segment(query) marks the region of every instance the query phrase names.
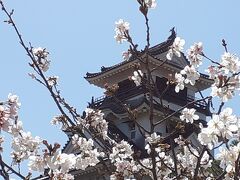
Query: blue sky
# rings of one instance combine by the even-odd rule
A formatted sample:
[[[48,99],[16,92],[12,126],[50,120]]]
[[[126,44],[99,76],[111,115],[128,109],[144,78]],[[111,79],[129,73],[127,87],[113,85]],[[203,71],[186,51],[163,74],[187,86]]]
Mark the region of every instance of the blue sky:
[[[67,101],[78,109],[79,112],[83,111],[87,105],[87,102],[91,100],[91,96],[97,97],[102,95],[102,90],[91,85],[83,78],[87,72],[98,72],[101,66],[108,66],[122,61],[121,54],[129,46],[125,43],[120,45],[115,42],[114,37],[114,22],[121,18],[130,22],[130,32],[133,36],[134,41],[143,47],[145,38],[145,29],[143,17],[138,10],[138,5],[136,0],[117,0],[93,1],[73,0],[69,1],[45,0],[38,1],[26,0],[22,1],[8,0],[5,5],[10,9],[15,9],[14,18],[26,42],[31,42],[33,46],[37,46],[45,47],[49,50],[52,63],[48,75],[56,75],[60,77],[60,88]],[[239,54],[240,50],[240,21],[238,20],[239,14],[240,1],[232,0],[203,0],[199,1],[187,0],[157,0],[158,4],[157,8],[149,12],[151,31],[151,46],[164,41],[169,35],[169,30],[175,25],[178,35],[186,40],[185,51],[193,42],[203,41],[205,54],[217,60],[224,51],[220,41],[223,37],[227,41],[229,51]],[[22,105],[20,111],[20,119],[23,121],[25,129],[53,143],[58,142],[63,145],[67,139],[58,127],[54,127],[50,125],[50,121],[54,115],[59,114],[57,109],[45,88],[31,79],[27,74],[32,71],[28,64],[29,60],[20,46],[13,30],[9,25],[0,22],[0,43],[1,55],[0,62],[1,66],[0,75],[1,79],[0,100],[6,99],[9,92],[19,95]],[[4,14],[0,12],[0,21],[6,20]],[[239,106],[239,96],[232,105]],[[240,112],[237,108],[235,111]]]

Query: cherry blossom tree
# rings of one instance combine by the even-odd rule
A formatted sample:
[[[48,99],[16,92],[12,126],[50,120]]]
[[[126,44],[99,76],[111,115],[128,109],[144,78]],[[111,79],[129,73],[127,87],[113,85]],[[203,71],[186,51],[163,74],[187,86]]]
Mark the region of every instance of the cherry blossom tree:
[[[0,153],[0,175],[5,179],[10,179],[11,174],[15,174],[20,179],[38,179],[44,176],[50,179],[59,179],[69,180],[74,178],[72,170],[84,170],[93,165],[111,163],[106,168],[111,180],[126,179],[141,179],[148,178],[156,180],[165,179],[232,179],[236,180],[240,178],[240,118],[234,115],[232,108],[225,107],[225,103],[231,100],[240,89],[240,81],[239,72],[240,62],[238,57],[234,54],[229,52],[223,39],[222,44],[225,50],[219,61],[214,61],[204,53],[203,44],[198,41],[187,50],[188,65],[179,72],[168,78],[166,89],[162,92],[158,91],[156,83],[153,79],[153,72],[175,56],[181,57],[185,41],[181,37],[176,37],[166,56],[166,60],[158,67],[153,68],[149,65],[150,31],[148,12],[157,6],[157,2],[153,0],[137,0],[140,12],[144,18],[146,26],[146,46],[141,51],[130,35],[130,23],[122,19],[116,21],[115,38],[118,43],[129,42],[129,49],[123,53],[123,58],[126,62],[132,57],[136,58],[139,62],[133,65],[131,79],[137,86],[141,85],[146,88],[149,104],[148,118],[150,129],[141,126],[136,120],[136,111],[120,101],[115,94],[119,85],[105,85],[106,95],[114,98],[127,112],[131,121],[136,124],[145,140],[145,150],[144,155],[136,153],[129,142],[109,137],[108,131],[108,122],[104,119],[104,115],[99,109],[89,108],[85,110],[84,116],[71,106],[61,94],[58,88],[58,76],[46,76],[51,64],[47,49],[26,44],[13,18],[13,11],[8,11],[3,2],[0,1],[2,11],[7,17],[6,23],[11,25],[18,37],[20,44],[25,51],[30,60],[29,64],[33,71],[30,76],[48,90],[60,113],[51,120],[52,124],[60,124],[63,130],[73,133],[72,143],[79,153],[75,154],[68,154],[62,153],[59,143],[51,144],[45,140],[34,136],[23,128],[23,123],[19,120],[18,111],[21,105],[18,96],[9,94],[6,100],[0,102],[0,130],[12,137],[12,164],[8,165]],[[212,80],[211,94],[205,97],[199,92],[202,98],[189,102],[176,111],[172,112],[162,103],[163,97],[170,85],[174,85],[176,93],[182,91],[186,84],[194,86],[200,77],[199,67],[203,64],[202,59],[209,63],[207,72]],[[209,105],[211,117],[205,126],[198,122],[199,117],[196,113],[196,109],[189,107],[195,102],[205,102]],[[179,113],[179,121],[175,123],[168,136],[159,135],[156,131],[156,127],[172,117]],[[189,140],[182,136],[184,129],[189,125],[199,130],[198,139],[201,145],[197,147]],[[163,110],[164,116],[156,123],[153,118],[154,108],[154,102]],[[29,174],[23,175],[16,167],[20,166],[23,161],[28,161]],[[39,171],[42,175],[36,178],[32,177],[31,171]],[[213,104],[212,98],[220,99],[220,103]],[[216,155],[211,152],[216,149],[220,149]],[[4,138],[0,136],[0,144],[4,143]],[[172,138],[178,133],[178,138]],[[144,74],[141,68],[145,69]],[[166,139],[171,140],[166,143]]]

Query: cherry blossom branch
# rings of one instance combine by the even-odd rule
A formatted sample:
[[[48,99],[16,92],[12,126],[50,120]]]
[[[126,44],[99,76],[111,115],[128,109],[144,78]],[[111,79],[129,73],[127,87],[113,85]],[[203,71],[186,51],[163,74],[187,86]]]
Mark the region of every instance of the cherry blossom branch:
[[[201,165],[201,160],[206,150],[206,146],[203,146],[203,148],[198,158],[197,164],[194,172],[194,176],[193,179],[197,179],[199,169]]]
[[[219,108],[217,114],[221,114],[219,113],[221,112],[223,107],[225,104],[226,103],[222,102],[221,103],[219,106]]]
[[[1,171],[0,171],[2,176],[7,180],[9,179],[9,175],[8,174],[5,170],[5,167],[9,169],[7,170],[9,170],[20,178],[24,180],[26,179],[23,175],[16,171],[10,166],[5,163],[2,159],[2,155],[0,155],[0,161]]]
[[[0,174],[4,179],[8,180],[9,179],[9,175],[8,174],[5,170],[4,162],[2,161],[2,157],[1,157],[0,161],[1,171],[0,169]]]
[[[152,162],[152,167],[151,171],[153,175],[153,179],[156,180],[158,180],[157,175],[156,168],[157,166],[156,161],[156,157],[155,150],[152,146],[151,148],[151,152],[150,155]]]
[[[211,63],[216,64],[220,66],[223,66],[221,64],[213,60],[208,57],[203,53],[201,55],[211,62]]]
[[[154,121],[153,117],[154,119],[153,112],[154,106],[153,101],[154,97],[153,99],[153,93],[151,85],[151,76],[152,78],[151,72],[149,66],[149,60],[147,55],[146,59],[146,63],[147,77],[147,85],[149,93],[150,103],[149,117],[150,125],[150,129],[151,135],[154,131],[154,124],[153,119]]]
[[[150,45],[150,33],[149,20],[147,14],[144,14],[146,27],[147,27],[147,38],[146,39],[147,45],[145,49],[149,49]]]
[[[156,126],[167,120],[173,116],[177,114],[185,108],[188,107],[188,106],[198,102],[200,102],[213,97],[210,96],[208,96],[204,98],[199,100],[195,100],[188,103],[177,110],[166,117],[160,121],[155,123],[154,125]]]
[[[173,156],[174,168],[174,173],[176,177],[177,180],[181,179],[178,177],[178,169],[177,164],[178,164],[176,155],[174,147],[174,142],[172,137],[170,140],[171,151]]]
[[[235,169],[234,176],[234,180],[238,180],[239,179],[240,171],[240,165],[239,167],[240,159],[240,152],[237,157],[237,159],[235,163]]]
[[[222,45],[224,48],[226,53],[227,51],[228,53],[226,41],[223,39],[222,40]]]
[[[20,43],[27,53],[31,60],[34,65],[30,67],[34,67],[35,70],[40,76],[43,80],[43,82],[36,78],[36,80],[46,87],[50,93],[54,101],[61,113],[62,114],[66,117],[71,126],[75,126],[75,124],[65,112],[60,104],[62,103],[67,110],[68,108],[69,113],[72,114],[74,120],[76,120],[76,117],[80,117],[79,116],[68,103],[66,103],[65,99],[61,97],[59,93],[60,91],[56,89],[57,94],[54,93],[52,86],[50,86],[48,81],[45,76],[42,70],[36,62],[35,58],[32,51],[33,47],[30,48],[30,51],[29,49],[24,42],[24,41],[13,19],[12,18],[12,13],[8,13],[2,1],[0,1],[0,3],[2,7],[2,9],[8,17],[9,19],[9,23],[13,26],[16,33],[20,41]],[[59,98],[60,100],[60,101],[58,100]],[[91,133],[88,134],[91,135]],[[74,113],[76,114],[73,114]]]
[[[191,149],[190,145],[188,144],[186,144],[187,147],[190,153],[197,158],[199,158]],[[192,145],[192,144],[191,143],[191,145]]]
[[[58,108],[63,115],[67,118],[70,123],[70,124],[74,125],[74,124],[64,111],[57,100],[53,91],[46,79],[42,71],[39,67],[34,57],[31,52],[32,49],[32,47],[30,51],[29,49],[25,44],[21,34],[20,33],[12,17],[13,13],[9,13],[6,9],[2,1],[0,1],[0,4],[4,13],[6,14],[9,19],[8,21],[13,27],[19,39],[20,43],[33,63],[37,69],[39,74],[43,80],[53,99]]]

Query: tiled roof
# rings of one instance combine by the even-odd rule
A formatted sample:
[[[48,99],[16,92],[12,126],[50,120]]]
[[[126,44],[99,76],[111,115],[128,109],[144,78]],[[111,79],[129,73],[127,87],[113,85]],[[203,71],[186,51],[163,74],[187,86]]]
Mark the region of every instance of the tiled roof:
[[[153,56],[154,58],[157,55],[161,54],[167,51],[169,48],[173,43],[176,37],[176,33],[173,27],[171,30],[171,34],[166,41],[163,42],[157,45],[150,48],[149,51],[149,55]],[[103,66],[101,67],[101,71],[96,73],[91,73],[87,72],[85,77],[86,79],[90,78],[95,77],[104,73],[111,70],[126,64],[128,64],[137,59],[133,58],[135,57],[131,57],[128,61],[124,61],[115,65],[107,67]],[[169,62],[167,63],[172,64],[174,63],[169,61]],[[186,61],[187,61],[186,57],[183,55]]]

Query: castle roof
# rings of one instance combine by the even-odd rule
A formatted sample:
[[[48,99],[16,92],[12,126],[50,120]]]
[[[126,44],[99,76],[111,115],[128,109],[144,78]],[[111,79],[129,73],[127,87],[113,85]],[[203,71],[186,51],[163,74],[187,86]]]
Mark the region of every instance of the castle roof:
[[[181,53],[181,58],[175,57],[171,60],[165,61],[166,57],[166,54],[170,47],[173,43],[176,37],[176,33],[173,28],[171,31],[171,35],[167,38],[167,40],[161,43],[150,48],[149,49],[148,53],[149,59],[150,64],[152,64],[152,66],[162,66],[163,69],[167,69],[173,73],[178,72],[183,69],[186,65],[189,65],[189,62],[184,53]],[[87,72],[85,78],[89,83],[103,88],[106,82],[107,83],[119,83],[117,82],[110,82],[114,80],[117,81],[118,78],[123,77],[127,77],[132,74],[132,69],[131,65],[134,63],[140,61],[135,57],[133,56],[132,55],[128,61],[123,61],[115,65],[107,67],[103,66],[102,65],[101,70],[100,72],[92,73]],[[212,82],[207,75],[200,73],[200,78],[199,82],[201,85],[199,86],[199,90],[203,90],[209,87],[212,83]]]
[[[171,34],[166,41],[163,42],[150,48],[149,51],[149,55],[153,56],[153,57],[157,55],[161,54],[168,51],[169,48],[173,43],[176,37],[176,33],[173,28],[171,31]],[[131,57],[130,58],[128,61],[123,61],[115,65],[107,67],[103,66],[102,65],[101,70],[100,72],[92,73],[87,72],[85,78],[86,79],[87,79],[91,78],[96,77],[102,74],[117,68],[126,64],[131,64],[137,58]],[[174,65],[176,65],[177,64],[172,61],[168,61],[167,63]],[[188,61],[185,56],[184,56],[187,63],[188,63]],[[183,56],[183,53],[182,54]]]

